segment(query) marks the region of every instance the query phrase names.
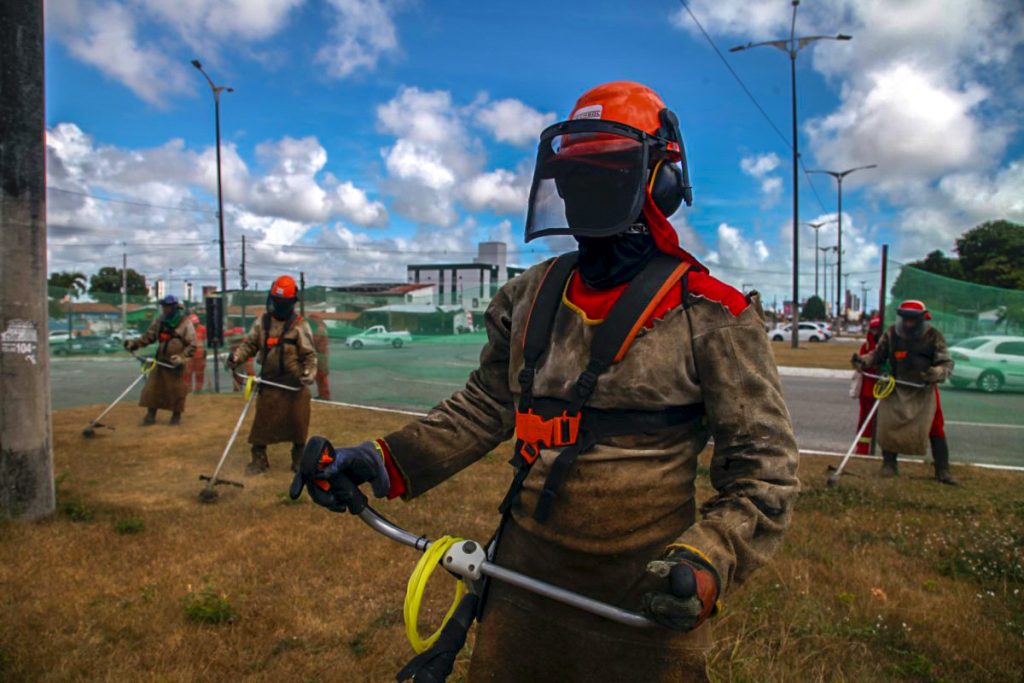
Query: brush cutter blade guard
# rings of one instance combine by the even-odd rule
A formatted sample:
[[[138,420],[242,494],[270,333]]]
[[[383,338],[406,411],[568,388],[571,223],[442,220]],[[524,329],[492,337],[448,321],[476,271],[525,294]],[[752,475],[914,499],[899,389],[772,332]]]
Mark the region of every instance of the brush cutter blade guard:
[[[249,375],[246,381],[244,391],[244,399],[248,401],[252,395],[255,385],[255,376]]]

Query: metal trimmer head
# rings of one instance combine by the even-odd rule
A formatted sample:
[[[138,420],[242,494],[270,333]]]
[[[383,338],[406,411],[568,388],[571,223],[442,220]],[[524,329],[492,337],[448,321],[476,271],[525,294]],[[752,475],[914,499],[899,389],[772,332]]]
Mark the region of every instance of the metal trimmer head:
[[[210,483],[200,491],[199,496],[200,502],[207,503],[215,502],[220,497],[214,487],[218,485],[228,485],[240,488],[244,488],[244,484],[236,481],[222,478],[213,479],[207,475],[199,475],[199,479]]]

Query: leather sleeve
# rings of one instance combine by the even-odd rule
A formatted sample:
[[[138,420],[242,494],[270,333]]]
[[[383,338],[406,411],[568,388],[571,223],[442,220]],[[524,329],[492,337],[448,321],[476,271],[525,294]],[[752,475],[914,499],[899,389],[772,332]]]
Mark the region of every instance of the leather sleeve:
[[[248,333],[233,352],[235,361],[240,364],[252,357],[259,351],[262,340],[262,326],[261,317],[257,317],[254,321]]]
[[[701,519],[681,535],[677,542],[699,549],[709,557],[722,579],[722,593],[744,580],[774,554],[791,519],[793,504],[800,490],[796,474],[799,453],[774,360],[763,324],[763,314],[757,299],[736,317],[720,303],[699,297],[688,312],[691,321],[694,357],[714,447],[710,470],[711,483],[717,494],[701,507]]]

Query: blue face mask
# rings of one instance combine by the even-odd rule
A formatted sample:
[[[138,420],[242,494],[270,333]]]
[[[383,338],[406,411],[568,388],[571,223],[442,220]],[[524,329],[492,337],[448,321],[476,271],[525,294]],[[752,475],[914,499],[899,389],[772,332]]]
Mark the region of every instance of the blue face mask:
[[[602,238],[577,237],[580,255],[579,260],[579,272],[584,284],[595,289],[607,289],[629,281],[639,273],[658,252],[656,244],[646,227],[639,227],[611,237]]]

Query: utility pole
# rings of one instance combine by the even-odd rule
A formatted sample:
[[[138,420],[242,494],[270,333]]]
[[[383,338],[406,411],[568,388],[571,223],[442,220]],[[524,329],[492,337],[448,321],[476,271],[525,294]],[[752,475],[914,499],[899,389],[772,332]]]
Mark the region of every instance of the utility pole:
[[[242,294],[241,300],[242,316],[242,321],[243,335],[248,329],[246,318],[246,292],[247,288],[246,267],[246,238],[244,233],[241,238],[242,242],[241,250],[240,283]]]
[[[0,132],[0,230],[4,236],[0,243],[0,448],[0,516],[31,521],[53,513],[55,507],[50,406],[50,381],[46,274],[47,252],[45,172],[45,109],[43,1],[0,2]]]
[[[127,325],[126,321],[127,303],[127,253],[122,253],[122,273],[121,294],[122,334],[124,338],[127,338]]]
[[[300,272],[300,315],[305,317],[305,283],[304,272]]]
[[[757,47],[768,46],[781,50],[789,56],[791,64],[792,145],[793,218],[792,223],[793,240],[792,253],[793,268],[792,281],[793,316],[791,343],[792,348],[799,348],[798,322],[799,318],[799,161],[796,68],[797,56],[800,50],[820,40],[848,41],[852,36],[841,34],[834,36],[814,36],[796,37],[795,29],[799,0],[791,0],[792,10],[791,28],[789,38],[748,44],[731,48],[729,52],[737,52]]]
[[[868,313],[867,304],[867,295],[868,289],[866,280],[860,280],[862,295],[861,301],[862,303],[861,307],[863,315]]]

